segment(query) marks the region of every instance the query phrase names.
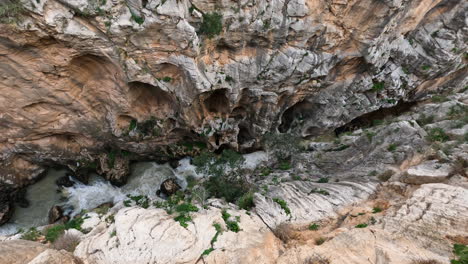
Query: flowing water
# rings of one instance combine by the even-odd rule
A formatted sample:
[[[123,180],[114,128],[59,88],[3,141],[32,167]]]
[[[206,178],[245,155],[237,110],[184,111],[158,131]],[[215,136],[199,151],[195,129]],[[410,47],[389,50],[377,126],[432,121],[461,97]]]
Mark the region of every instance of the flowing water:
[[[203,177],[196,173],[194,166],[190,164],[190,158],[186,158],[179,161],[179,167],[173,169],[167,164],[158,164],[154,162],[139,162],[132,165],[131,172],[127,184],[121,187],[115,187],[101,177],[94,174],[90,175],[90,183],[87,185],[75,181],[74,187],[66,188],[60,193],[55,182],[58,178],[66,175],[67,171],[50,169],[45,177],[35,184],[29,187],[27,191],[27,198],[30,202],[29,208],[22,208],[16,207],[15,212],[10,222],[4,225],[0,226],[0,235],[9,235],[18,232],[19,228],[26,229],[48,224],[48,211],[54,205],[61,205],[67,214],[75,215],[83,210],[90,210],[95,208],[104,203],[111,202],[114,204],[126,199],[128,194],[133,195],[145,195],[152,199],[157,199],[156,193],[163,181],[169,178],[175,177],[184,190],[187,185],[186,178],[190,176],[197,178]],[[259,164],[266,160],[266,155],[263,151],[244,155],[245,159],[244,167],[249,168],[254,168]]]

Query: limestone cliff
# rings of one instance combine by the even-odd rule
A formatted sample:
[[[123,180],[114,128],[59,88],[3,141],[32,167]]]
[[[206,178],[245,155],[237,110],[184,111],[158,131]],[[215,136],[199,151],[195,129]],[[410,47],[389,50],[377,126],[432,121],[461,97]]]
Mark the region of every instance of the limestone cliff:
[[[100,167],[101,173],[118,184],[124,183],[128,159],[150,158],[163,160],[197,150],[193,142],[203,142],[213,149],[229,147],[243,151],[259,148],[262,134],[271,131],[288,132],[307,137],[333,130],[366,113],[394,106],[401,101],[412,102],[423,98],[429,93],[448,89],[460,91],[466,84],[467,2],[460,0],[306,0],[267,1],[143,0],[23,0],[19,2],[10,0],[4,4],[20,3],[25,7],[13,13],[6,13],[0,28],[0,180],[20,186],[29,182],[42,171],[44,165],[67,165],[79,173],[80,169]]]

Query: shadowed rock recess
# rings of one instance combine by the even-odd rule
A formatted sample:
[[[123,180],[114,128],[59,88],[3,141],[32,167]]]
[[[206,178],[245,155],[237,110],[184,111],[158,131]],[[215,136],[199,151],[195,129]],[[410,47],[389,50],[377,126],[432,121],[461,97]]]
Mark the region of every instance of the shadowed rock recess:
[[[50,225],[40,224],[12,232],[0,232],[0,264],[74,263],[78,264],[185,263],[402,264],[468,263],[468,17],[468,1],[458,0],[31,0],[0,0],[0,225],[13,227],[22,221],[14,213],[29,206],[28,186],[38,183],[55,167],[66,171],[49,192],[61,192]],[[92,192],[98,185],[105,189]]]

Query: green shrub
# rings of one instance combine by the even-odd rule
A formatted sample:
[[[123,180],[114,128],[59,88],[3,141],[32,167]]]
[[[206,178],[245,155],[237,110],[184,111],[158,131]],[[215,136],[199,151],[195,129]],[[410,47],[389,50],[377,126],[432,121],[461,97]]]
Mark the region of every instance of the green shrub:
[[[248,192],[241,196],[238,201],[238,205],[241,209],[248,210],[249,210],[255,206],[254,202],[253,201],[253,192]]]
[[[288,170],[292,168],[292,164],[291,166],[290,162],[286,161],[281,161],[278,166],[279,169],[282,170]]]
[[[454,244],[454,249],[453,251],[456,256],[457,256],[458,260],[451,260],[451,264],[468,264],[468,246],[466,245],[458,244]]]
[[[321,183],[328,183],[329,181],[329,179],[325,177],[326,178],[321,178],[316,182]]]
[[[288,206],[287,205],[286,201],[283,200],[279,198],[273,198],[273,201],[280,205],[280,207],[284,210],[287,215],[291,215],[291,212]]]
[[[58,225],[48,228],[46,232],[45,237],[47,241],[54,242],[60,235],[64,233],[65,229],[66,231],[65,225],[61,224],[59,225]]]
[[[65,230],[71,229],[75,229],[81,231],[81,226],[84,221],[85,220],[81,217],[77,217],[64,224],[59,224],[51,227],[46,230],[46,232],[45,237],[47,241],[54,242],[57,238],[63,234]]]
[[[372,211],[372,213],[375,213],[373,214],[378,213],[382,212],[382,209],[379,207],[374,207]]]
[[[431,101],[435,103],[440,103],[445,102],[450,100],[445,96],[439,95],[434,95],[431,97]]]
[[[21,239],[26,240],[35,241],[41,236],[41,232],[40,232],[34,227],[32,227],[26,232],[21,235]]]
[[[162,78],[162,81],[167,82],[167,83],[172,81],[172,78],[168,76],[166,76]]]
[[[189,203],[184,203],[177,206],[176,206],[175,210],[180,213],[198,212],[200,210],[197,207]]]
[[[315,223],[313,223],[309,225],[308,229],[311,230],[315,231],[319,229],[320,226]]]
[[[236,233],[240,231],[240,228],[237,222],[233,221],[228,221],[227,220],[226,225],[228,229],[228,230],[232,231]]]
[[[211,248],[204,250],[202,254],[203,256],[208,255],[213,251],[214,251],[214,248]]]
[[[133,12],[132,10],[131,12],[131,17],[137,24],[142,25],[144,23],[145,19],[142,17],[141,17]]]
[[[17,22],[17,21],[21,15],[22,14],[26,11],[22,4],[20,0],[4,0],[0,6],[0,24],[7,23],[5,24],[13,23]]]
[[[384,89],[385,83],[383,82],[374,82],[371,89],[372,91],[376,92],[380,91]]]
[[[426,71],[430,69],[431,67],[428,65],[424,65],[420,68],[425,71]]]
[[[186,228],[188,227],[188,223],[186,222],[190,222],[192,219],[190,215],[185,214],[181,214],[173,219],[178,222],[179,222],[179,223],[182,227]]]
[[[434,115],[432,115],[426,116],[423,112],[419,117],[419,119],[415,121],[421,126],[425,126],[425,125],[433,123],[435,118]]]
[[[388,151],[392,152],[396,150],[397,149],[397,145],[395,144],[390,144],[387,149]]]
[[[449,137],[442,128],[433,128],[429,130],[428,134],[427,139],[433,142],[444,142],[449,140]]]
[[[368,225],[364,223],[360,224],[359,224],[354,227],[356,228],[366,228]]]
[[[239,180],[227,179],[224,177],[217,176],[213,176],[208,179],[204,184],[205,187],[209,194],[217,198],[224,198],[227,202],[234,203],[247,192],[249,192],[250,188],[247,184]]]
[[[220,34],[222,30],[222,15],[216,12],[211,13],[203,14],[203,21],[200,27],[199,33],[205,35],[209,38],[211,38],[215,36]]]

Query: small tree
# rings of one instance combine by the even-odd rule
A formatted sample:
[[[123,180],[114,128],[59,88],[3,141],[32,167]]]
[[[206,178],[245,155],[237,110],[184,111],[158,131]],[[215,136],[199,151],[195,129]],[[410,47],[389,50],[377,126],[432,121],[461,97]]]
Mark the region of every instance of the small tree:
[[[222,15],[216,12],[211,13],[203,14],[203,21],[200,27],[199,33],[206,35],[208,38],[212,38],[216,35],[218,35],[221,33],[222,29]]]

